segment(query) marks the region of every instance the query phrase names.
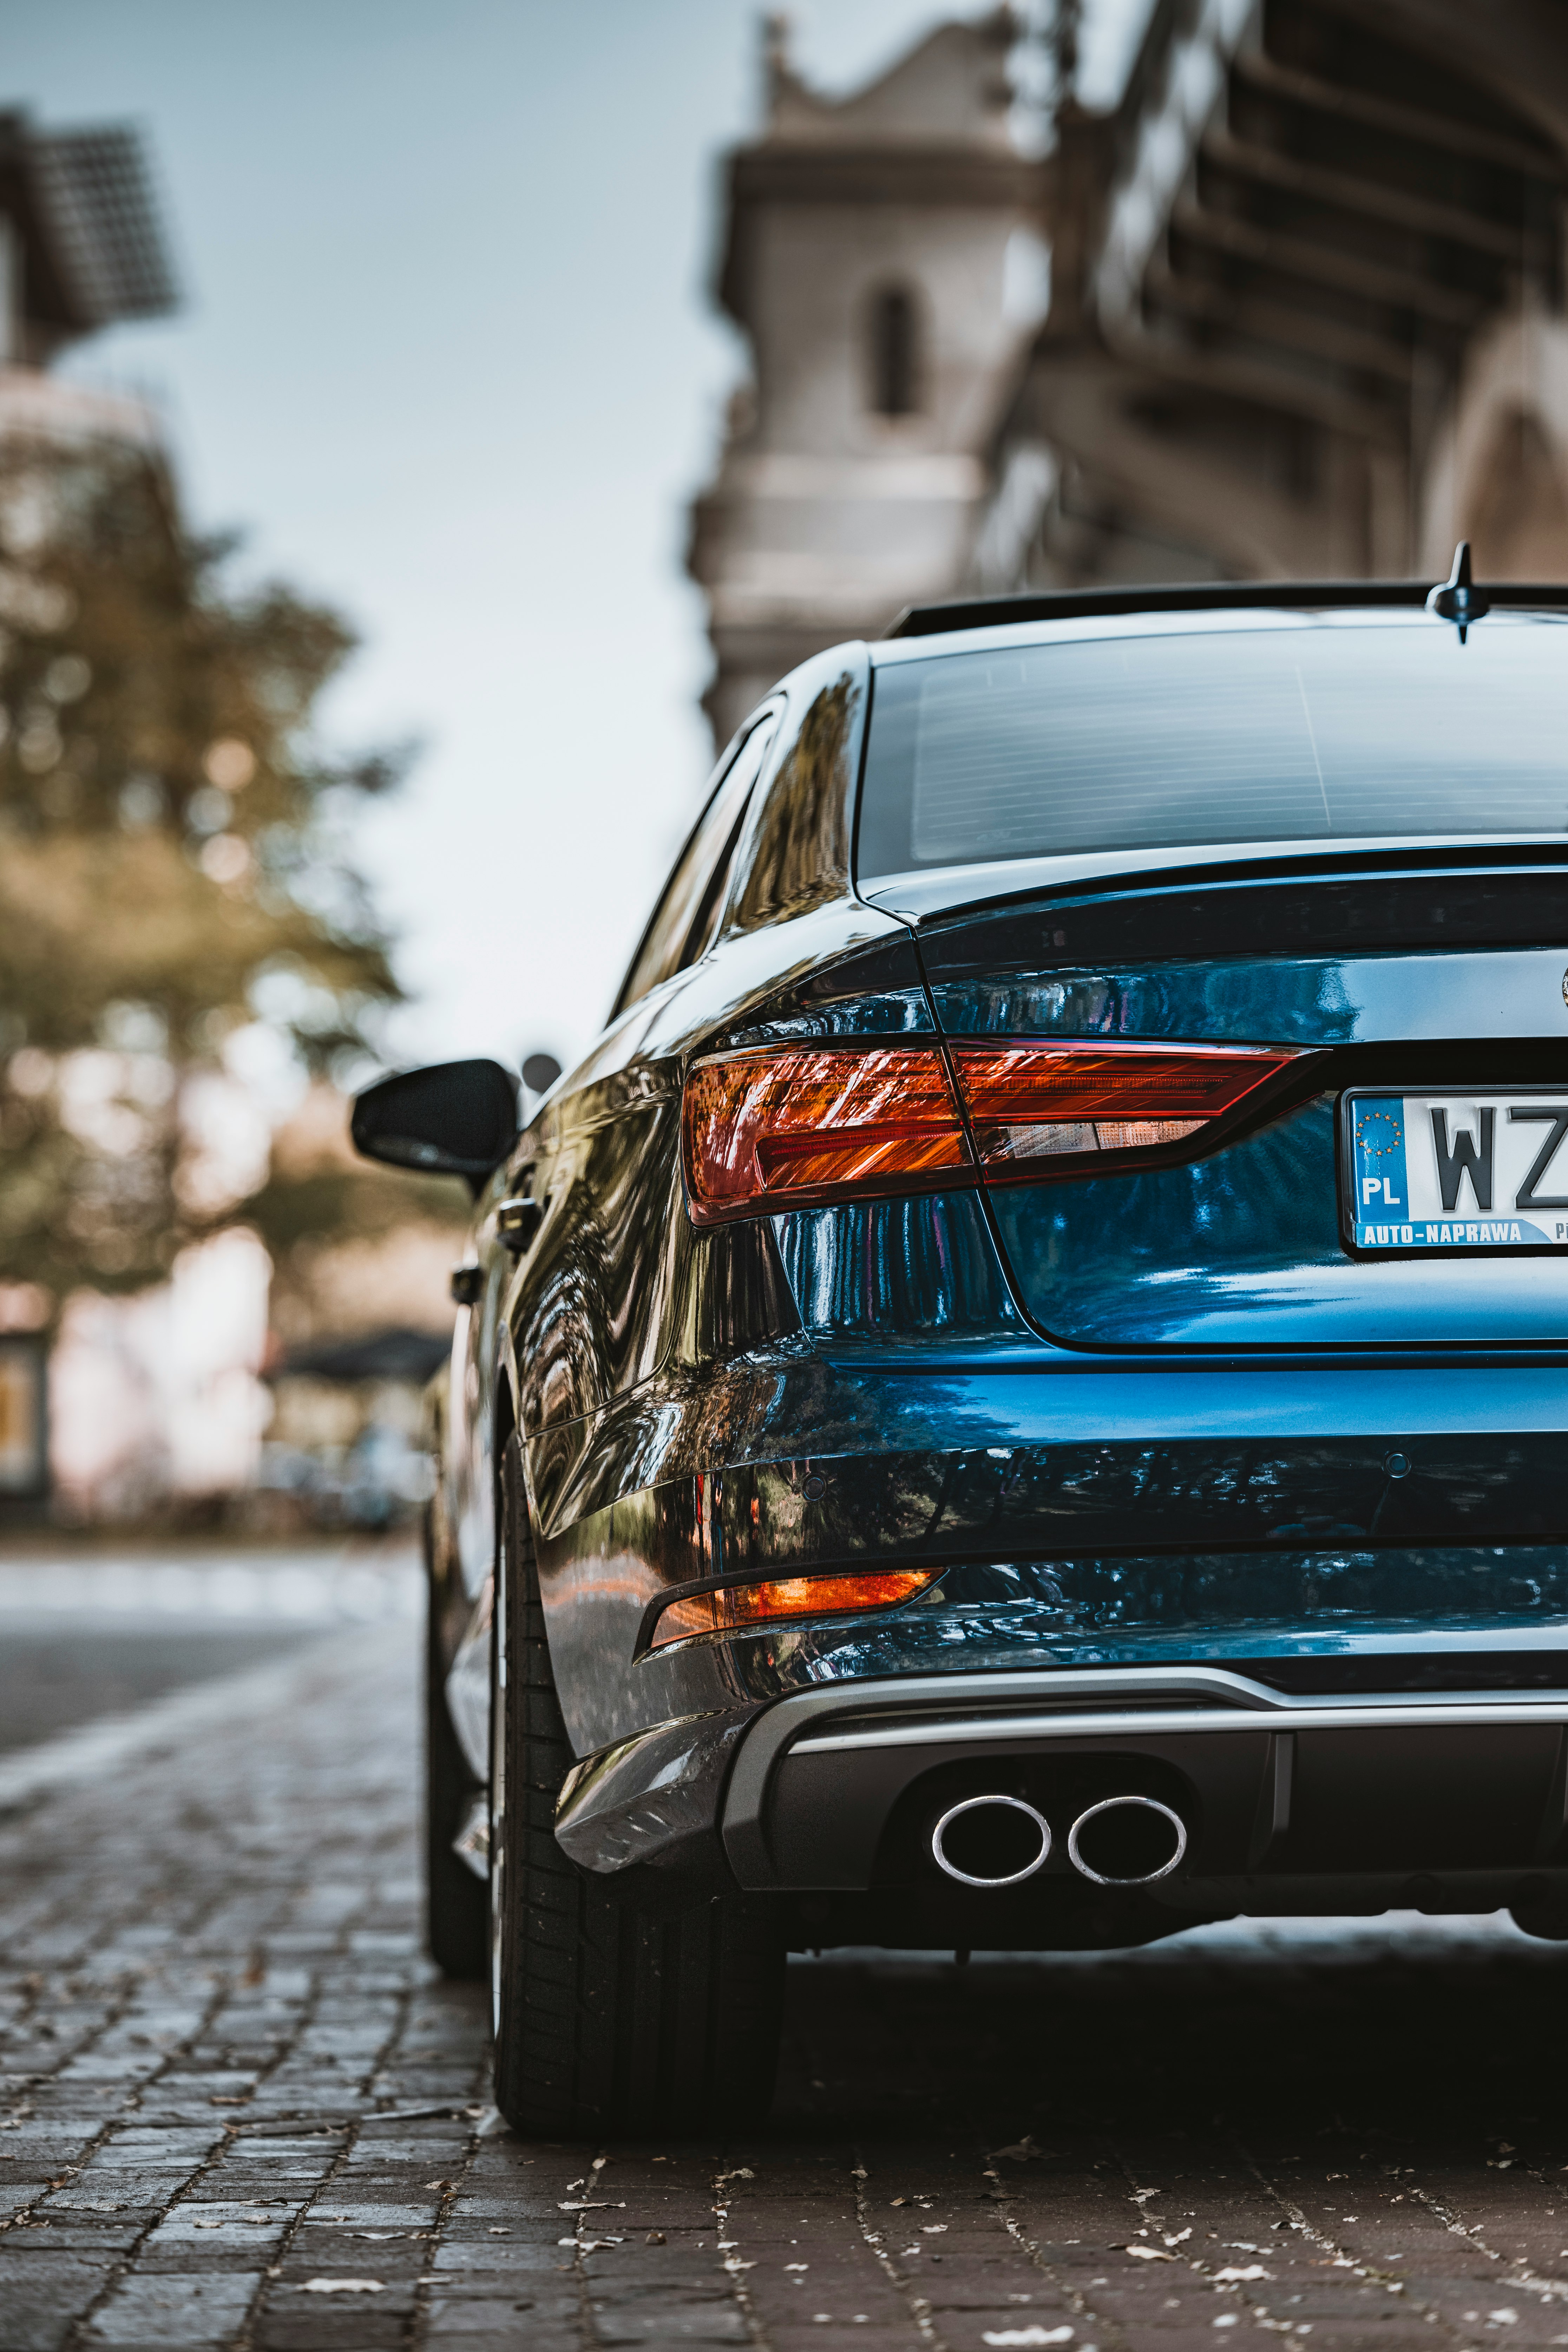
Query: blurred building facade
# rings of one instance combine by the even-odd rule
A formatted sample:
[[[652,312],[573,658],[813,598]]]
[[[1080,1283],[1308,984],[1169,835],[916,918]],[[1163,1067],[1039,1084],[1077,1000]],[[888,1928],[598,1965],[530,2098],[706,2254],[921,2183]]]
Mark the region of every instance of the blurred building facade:
[[[1563,317],[1568,44],[1556,0],[1496,0],[1484,10],[1415,0],[1200,0],[1155,10],[1119,111],[1105,118],[1063,110],[1047,200],[1057,255],[1055,301],[997,440],[998,488],[974,567],[987,587],[1180,576],[1323,578],[1446,573],[1456,539],[1472,537],[1483,574],[1568,577],[1568,329]]]
[[[450,1179],[416,1188],[406,1176],[369,1171],[349,1145],[347,1101],[336,1087],[319,1082],[278,1126],[272,1139],[269,1197],[292,1203],[286,1222],[274,1218],[270,1331],[264,1377],[272,1401],[258,1466],[257,1524],[381,1527],[407,1513],[429,1491],[423,1390],[451,1350],[451,1269],[461,1247],[466,1196]],[[340,1202],[350,1195],[361,1203],[357,1219],[345,1218]]]
[[[752,379],[733,397],[718,476],[694,507],[690,569],[708,593],[717,669],[707,706],[721,743],[784,670],[834,640],[874,634],[910,598],[944,594],[965,567],[990,482],[990,453],[1000,415],[1046,306],[1041,170],[1020,154],[1011,133],[1006,63],[1015,28],[1005,13],[940,27],[870,87],[837,103],[814,94],[793,69],[778,19],[767,30],[765,122],[760,136],[729,158],[719,299],[752,344]]]
[[[1564,195],[1568,182],[1568,41],[1558,0],[1154,0],[1118,107],[1090,113],[1072,98],[1070,7],[1058,12],[1059,88],[1047,153],[1036,164],[1016,153],[1000,84],[1018,29],[998,16],[942,27],[868,89],[835,105],[802,90],[773,36],[764,132],[731,159],[721,299],[752,340],[754,382],[738,395],[717,480],[696,506],[691,568],[708,592],[717,673],[710,701],[719,739],[784,667],[840,636],[880,631],[903,604],[961,593],[1189,578],[1440,576],[1462,535],[1493,577],[1568,578],[1568,322],[1564,319]],[[900,289],[917,351],[898,418],[883,414],[878,300]],[[1028,227],[1050,247],[1049,309],[1024,332],[1005,262]],[[911,510],[900,465],[920,452],[931,489]]]

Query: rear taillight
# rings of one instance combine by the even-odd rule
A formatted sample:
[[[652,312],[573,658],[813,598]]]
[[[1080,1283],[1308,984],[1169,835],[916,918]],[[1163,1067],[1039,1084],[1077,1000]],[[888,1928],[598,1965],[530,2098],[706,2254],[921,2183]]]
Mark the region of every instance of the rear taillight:
[[[963,1045],[952,1048],[952,1058],[982,1168],[989,1177],[1010,1170],[1037,1177],[1047,1171],[1038,1162],[1083,1154],[1152,1150],[1178,1145],[1225,1117],[1297,1058],[1291,1052],[1126,1043],[1033,1044],[1005,1045]]]
[[[926,1190],[973,1167],[941,1049],[933,1046],[801,1046],[740,1053],[698,1064],[688,1076],[683,1106],[683,1146],[691,1217],[700,1226],[765,1211],[814,1205],[847,1195]]]
[[[910,1600],[933,1583],[942,1570],[936,1567],[782,1579],[735,1585],[689,1595],[668,1604],[656,1622],[650,1646],[657,1647],[701,1633],[742,1630],[776,1621],[883,1609]]]
[[[696,1225],[862,1196],[928,1191],[973,1181],[976,1169],[988,1182],[1076,1172],[1085,1155],[1139,1153],[1186,1157],[1182,1147],[1208,1129],[1222,1129],[1251,1097],[1302,1057],[1290,1050],[1118,1043],[960,1044],[949,1049],[970,1131],[967,1137],[942,1047],[904,1045],[787,1046],[739,1053],[696,1064],[687,1079],[683,1105],[683,1147],[690,1214]]]

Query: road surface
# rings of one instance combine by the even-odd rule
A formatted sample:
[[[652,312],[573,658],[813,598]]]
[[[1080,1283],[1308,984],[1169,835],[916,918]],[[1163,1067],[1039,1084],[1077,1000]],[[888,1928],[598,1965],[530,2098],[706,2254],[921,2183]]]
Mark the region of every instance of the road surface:
[[[1568,1948],[1528,1941],[1503,1920],[1389,1920],[1212,1928],[1129,1956],[946,1960],[843,1953],[794,1966],[781,2095],[770,2125],[730,2142],[529,2146],[502,2130],[489,2105],[483,1996],[440,1982],[421,1956],[416,1857],[416,1637],[405,1575],[396,1607],[291,1622],[266,1655],[242,1643],[220,1672],[176,1675],[140,1710],[70,1721],[0,1759],[0,2346],[7,2352],[117,2347],[273,2352],[719,2346],[945,2352],[1056,2345],[1068,2352],[1169,2352],[1273,2336],[1328,2349],[1568,2345]],[[15,1595],[0,1641],[30,1621]]]

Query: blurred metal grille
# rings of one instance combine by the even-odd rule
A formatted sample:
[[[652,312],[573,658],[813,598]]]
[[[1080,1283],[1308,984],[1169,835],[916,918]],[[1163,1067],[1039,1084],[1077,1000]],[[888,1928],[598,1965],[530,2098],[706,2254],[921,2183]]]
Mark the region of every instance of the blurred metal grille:
[[[54,255],[83,325],[100,325],[114,320],[163,315],[177,307],[178,294],[139,139],[129,127],[106,127],[28,137],[30,175],[48,227]]]

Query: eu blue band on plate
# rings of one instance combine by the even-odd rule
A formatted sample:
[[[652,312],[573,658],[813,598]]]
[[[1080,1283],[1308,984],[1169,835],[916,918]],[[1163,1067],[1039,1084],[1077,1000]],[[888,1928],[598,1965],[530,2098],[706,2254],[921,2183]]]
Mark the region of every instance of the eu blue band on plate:
[[[1352,1135],[1357,1239],[1359,1246],[1414,1245],[1417,1234],[1411,1226],[1405,1150],[1405,1105],[1401,1096],[1360,1097],[1354,1104]]]

